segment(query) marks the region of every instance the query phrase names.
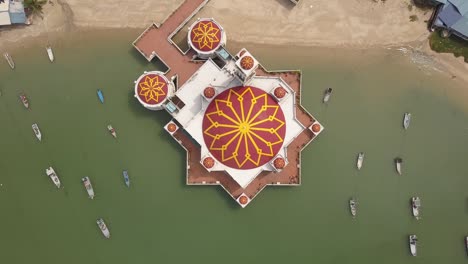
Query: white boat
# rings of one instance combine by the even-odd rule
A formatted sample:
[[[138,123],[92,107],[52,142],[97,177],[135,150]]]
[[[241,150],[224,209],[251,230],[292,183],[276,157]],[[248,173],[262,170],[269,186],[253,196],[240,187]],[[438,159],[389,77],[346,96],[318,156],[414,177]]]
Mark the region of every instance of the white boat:
[[[410,235],[409,237],[409,241],[410,251],[412,255],[413,256],[417,256],[417,236],[415,235]]]
[[[465,239],[465,246],[468,253],[468,236],[466,236]]]
[[[33,124],[32,125],[32,129],[38,140],[41,141],[42,137],[41,131],[40,130],[37,124],[35,123]]]
[[[102,233],[106,238],[110,238],[110,232],[107,227],[103,219],[101,218],[96,221],[98,226]]]
[[[399,175],[402,175],[402,166],[403,160],[401,158],[397,157],[396,159],[395,157],[395,161],[394,159],[395,163],[396,169]]]
[[[88,176],[86,176],[81,179],[84,185],[90,199],[93,199],[94,197],[94,191],[90,180]]]
[[[357,212],[357,203],[356,199],[352,198],[349,201],[349,205],[351,214],[353,217],[354,218],[356,216]]]
[[[411,119],[411,113],[408,113],[408,112],[404,114],[403,125],[403,126],[405,130],[409,128],[410,123]]]
[[[358,153],[357,164],[357,169],[360,170],[363,164],[364,157],[364,153],[363,152],[359,152],[361,153]]]
[[[50,61],[53,62],[54,60],[54,56],[51,46],[47,46],[46,49],[48,56]]]
[[[59,179],[57,175],[52,167],[50,167],[46,169],[46,173],[50,178],[55,185],[56,185],[58,189],[59,188],[61,187],[61,184]]]
[[[107,126],[108,130],[114,138],[117,138],[116,132],[114,128],[110,125]]]
[[[332,92],[332,88],[327,88],[325,91],[323,99],[323,103],[327,103],[329,100]]]
[[[11,56],[6,52],[3,54],[5,59],[6,59],[8,63],[12,70],[13,69],[15,68],[15,64]]]
[[[420,198],[418,197],[413,197],[411,198],[412,212],[413,215],[418,221],[420,217],[420,211],[419,211],[421,204]]]

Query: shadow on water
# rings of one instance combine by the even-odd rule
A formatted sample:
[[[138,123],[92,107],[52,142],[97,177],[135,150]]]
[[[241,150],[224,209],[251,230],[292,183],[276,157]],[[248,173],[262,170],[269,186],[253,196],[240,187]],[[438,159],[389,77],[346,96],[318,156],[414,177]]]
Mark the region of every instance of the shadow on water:
[[[157,58],[153,58],[151,62],[148,62],[144,56],[137,50],[132,47],[128,49],[128,53],[137,62],[139,66],[144,67],[154,67],[158,70],[165,73],[169,70],[168,66],[156,57]]]

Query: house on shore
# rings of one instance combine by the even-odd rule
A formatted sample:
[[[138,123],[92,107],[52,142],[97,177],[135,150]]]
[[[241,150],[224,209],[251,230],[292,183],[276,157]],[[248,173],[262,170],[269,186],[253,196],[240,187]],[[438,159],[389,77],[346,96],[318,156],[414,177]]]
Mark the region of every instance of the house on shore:
[[[24,8],[23,1],[21,0],[0,0],[0,26],[16,24],[26,24],[27,20]]]
[[[468,0],[432,0],[438,4],[431,20],[430,25],[430,30],[442,29],[442,34],[445,38],[452,34],[457,36],[465,40],[468,40]]]

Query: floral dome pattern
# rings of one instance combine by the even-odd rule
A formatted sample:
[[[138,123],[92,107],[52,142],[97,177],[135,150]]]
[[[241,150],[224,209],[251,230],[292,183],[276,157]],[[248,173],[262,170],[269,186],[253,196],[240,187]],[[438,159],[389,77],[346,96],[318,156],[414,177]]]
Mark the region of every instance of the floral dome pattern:
[[[208,106],[205,112],[202,124],[203,136],[206,145],[212,155],[220,162],[229,167],[237,169],[250,169],[259,167],[270,161],[279,151],[283,143],[286,132],[285,116],[281,108],[273,97],[262,90],[258,88],[247,86],[240,86],[226,90],[215,97]]]
[[[201,21],[197,23],[193,26],[189,35],[191,42],[195,49],[200,51],[207,52],[217,49],[221,42],[222,35],[222,31],[217,23],[211,20],[206,21]]]
[[[157,74],[150,73],[152,74],[147,74],[141,78],[137,84],[137,95],[144,103],[151,104],[160,104],[166,97],[168,93],[168,84],[165,78]]]

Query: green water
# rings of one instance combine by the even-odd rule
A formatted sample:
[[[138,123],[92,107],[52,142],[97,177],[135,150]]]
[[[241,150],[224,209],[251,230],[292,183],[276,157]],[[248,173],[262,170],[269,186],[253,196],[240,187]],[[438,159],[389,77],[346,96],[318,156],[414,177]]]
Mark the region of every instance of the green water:
[[[185,186],[185,152],[163,129],[170,116],[163,112],[150,112],[141,107],[132,95],[133,81],[145,70],[157,69],[158,65],[146,63],[129,45],[140,32],[123,32],[92,33],[78,32],[71,36],[53,39],[57,62],[49,64],[43,47],[32,46],[13,52],[18,68],[12,72],[4,62],[0,63],[0,122],[2,126],[0,141],[0,263],[255,263],[466,263],[467,257],[463,241],[468,232],[468,165],[467,161],[468,125],[467,93],[453,81],[424,73],[399,54],[387,51],[348,51],[280,48],[246,45],[270,69],[290,68],[303,70],[303,104],[325,126],[325,130],[302,154],[302,187],[266,188],[246,209],[240,209],[220,187]],[[422,198],[422,219],[417,221],[411,218],[409,200],[414,194]],[[56,190],[44,170],[52,164],[62,180],[65,189]],[[89,200],[79,179],[87,175],[91,177],[96,193],[95,200]],[[419,236],[418,257],[410,257],[406,236],[413,233]],[[94,223],[99,216],[106,220],[112,234],[111,240],[105,240]],[[352,220],[346,203],[352,195],[359,199],[358,217]],[[404,175],[398,177],[391,162],[396,155],[405,158]],[[404,111],[412,111],[413,119],[410,129],[404,133],[401,124]],[[334,93],[327,107],[320,103],[323,90],[329,86],[334,87]],[[360,151],[367,153],[363,168],[359,173],[355,168],[356,153]],[[31,123],[39,123],[44,140],[40,144],[32,134]],[[23,90],[30,99],[31,111],[25,110],[17,96]],[[121,174],[122,169],[128,169],[133,184],[130,189],[125,188]],[[105,129],[108,122],[116,128],[119,138],[115,141]],[[104,106],[97,101],[96,88],[102,89],[106,100]],[[239,44],[230,44],[229,49],[236,53]]]

